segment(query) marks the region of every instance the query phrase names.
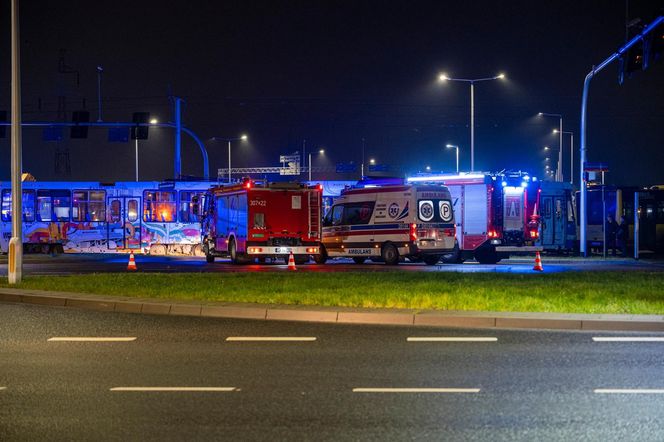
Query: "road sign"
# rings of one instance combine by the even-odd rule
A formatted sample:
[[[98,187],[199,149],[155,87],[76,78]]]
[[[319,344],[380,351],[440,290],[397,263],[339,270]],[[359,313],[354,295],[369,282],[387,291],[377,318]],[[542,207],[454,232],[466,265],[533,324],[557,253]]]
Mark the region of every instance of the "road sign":
[[[584,171],[589,172],[608,172],[609,170],[608,163],[604,162],[585,162],[584,165]]]
[[[282,167],[279,171],[280,175],[299,175],[301,171],[300,168],[300,157],[299,153],[289,155],[280,155],[280,163],[282,163]]]
[[[387,172],[390,168],[390,166],[385,164],[375,164],[373,165],[369,165],[368,167],[368,171],[371,172]]]

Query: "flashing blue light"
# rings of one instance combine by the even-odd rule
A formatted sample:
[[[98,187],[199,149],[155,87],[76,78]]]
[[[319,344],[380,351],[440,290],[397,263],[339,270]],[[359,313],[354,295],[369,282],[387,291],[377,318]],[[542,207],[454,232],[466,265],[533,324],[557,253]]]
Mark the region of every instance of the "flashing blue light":
[[[538,180],[537,177],[532,177],[532,181],[535,182]]]
[[[506,187],[507,186],[507,182],[506,181],[502,181],[501,183],[502,187]]]
[[[524,180],[521,184],[522,185],[520,186],[524,188],[528,186],[528,183],[525,181]]]
[[[526,175],[522,178],[526,181],[530,181],[530,177],[527,175]]]

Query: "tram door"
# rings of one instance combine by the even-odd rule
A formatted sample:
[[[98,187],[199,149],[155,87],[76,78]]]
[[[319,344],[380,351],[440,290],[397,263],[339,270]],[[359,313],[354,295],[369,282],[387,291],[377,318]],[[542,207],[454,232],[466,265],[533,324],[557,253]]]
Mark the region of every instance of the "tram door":
[[[140,249],[142,240],[141,236],[140,197],[108,197],[108,213],[109,221],[107,224],[107,240],[108,248],[113,250],[126,249]]]

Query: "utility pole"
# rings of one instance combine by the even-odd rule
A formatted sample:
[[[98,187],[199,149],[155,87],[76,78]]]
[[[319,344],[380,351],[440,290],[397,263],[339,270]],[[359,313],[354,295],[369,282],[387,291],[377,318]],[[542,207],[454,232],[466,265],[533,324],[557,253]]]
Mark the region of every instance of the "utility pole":
[[[8,272],[8,282],[12,285],[20,283],[22,279],[23,250],[22,245],[22,170],[21,105],[20,68],[19,10],[18,0],[11,0],[11,54],[12,58],[11,89],[12,120],[11,131],[11,181],[12,203],[12,236],[9,243]]]
[[[178,97],[173,97],[174,102],[175,122],[175,148],[174,171],[174,179],[179,179],[181,176],[181,133],[182,129],[181,114],[181,105],[182,99]]]
[[[103,67],[101,65],[97,66],[97,84],[98,94],[97,92],[98,98],[98,117],[97,122],[102,122],[102,112],[101,95],[102,75],[103,71]]]

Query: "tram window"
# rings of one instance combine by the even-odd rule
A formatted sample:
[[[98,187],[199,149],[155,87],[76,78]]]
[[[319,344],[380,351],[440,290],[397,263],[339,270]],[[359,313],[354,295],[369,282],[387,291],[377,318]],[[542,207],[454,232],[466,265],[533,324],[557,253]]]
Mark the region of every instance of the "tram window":
[[[197,215],[193,213],[193,206],[192,201],[194,197],[197,197],[200,202],[203,197],[203,192],[195,191],[180,191],[180,199],[178,215],[179,221],[185,223],[195,222],[198,221]]]
[[[24,190],[22,199],[23,215],[23,222],[33,222],[35,219],[35,210],[34,206],[35,202],[35,195],[33,190]],[[2,191],[2,208],[1,213],[2,217],[2,221],[11,221],[12,217],[12,201],[11,190],[6,189]]]
[[[102,222],[106,219],[105,196],[105,191],[93,191],[75,190],[73,193],[72,220],[80,222]]]
[[[121,209],[121,205],[119,200],[112,200],[110,206],[110,222],[115,223],[119,222],[120,220],[121,212],[120,214]]]
[[[71,193],[67,190],[37,190],[37,221],[70,221],[70,213]]]
[[[144,191],[144,209],[143,220],[146,222],[174,222],[176,218],[176,191]]]
[[[127,221],[132,222],[136,221],[138,218],[138,201],[134,199],[132,199],[127,201]]]

